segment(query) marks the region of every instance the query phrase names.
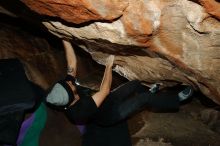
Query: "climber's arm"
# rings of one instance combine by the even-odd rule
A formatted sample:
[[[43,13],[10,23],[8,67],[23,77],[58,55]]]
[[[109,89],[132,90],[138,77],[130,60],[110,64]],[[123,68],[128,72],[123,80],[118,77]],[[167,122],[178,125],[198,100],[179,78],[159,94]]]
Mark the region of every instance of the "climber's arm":
[[[95,102],[98,108],[100,106],[109,93],[111,88],[112,80],[112,68],[114,60],[114,56],[112,55],[108,57],[105,70],[104,74],[100,88],[101,89],[92,96],[92,97]]]
[[[67,64],[67,74],[71,75],[75,77],[76,76],[77,66],[77,60],[74,49],[72,46],[70,41],[63,40],[62,42],[63,42],[65,52]]]

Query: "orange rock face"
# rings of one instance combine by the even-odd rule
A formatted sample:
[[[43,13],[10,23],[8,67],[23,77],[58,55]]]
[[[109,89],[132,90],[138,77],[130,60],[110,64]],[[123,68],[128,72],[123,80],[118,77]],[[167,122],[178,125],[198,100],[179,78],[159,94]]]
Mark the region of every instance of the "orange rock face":
[[[212,15],[213,15],[217,18],[220,19],[220,3],[215,0],[200,0],[200,3],[205,7],[206,11]]]
[[[150,17],[149,16],[149,12],[148,5],[143,1],[130,1],[129,4],[129,6],[124,13],[122,18],[122,22],[125,27],[125,31],[127,32],[127,35],[139,42],[141,43],[145,43],[147,42],[149,37],[148,36],[152,34],[153,30],[153,25]]]
[[[120,0],[113,0],[115,1],[109,0],[58,0],[34,0],[36,1],[30,0],[22,0],[22,2],[23,2],[33,10],[43,15],[58,17],[66,21],[78,24],[91,21],[102,21],[106,20],[107,21],[111,21],[121,16],[123,11],[127,7],[128,3],[126,1]]]

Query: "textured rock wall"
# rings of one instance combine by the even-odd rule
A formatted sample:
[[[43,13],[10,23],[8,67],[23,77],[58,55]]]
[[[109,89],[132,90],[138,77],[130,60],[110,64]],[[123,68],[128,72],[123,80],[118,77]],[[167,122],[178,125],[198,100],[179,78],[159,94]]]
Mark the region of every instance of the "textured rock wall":
[[[26,32],[20,28],[15,27],[4,23],[0,23],[0,59],[18,58],[22,63],[24,66],[27,75],[29,79],[38,85],[45,89],[48,89],[54,81],[58,79],[62,76],[64,69],[64,56],[61,52],[55,51],[51,48],[46,40],[41,37],[34,36]]]
[[[196,0],[192,1],[186,0],[91,0],[34,0],[22,0],[30,9],[38,13],[42,16],[51,16],[41,22],[47,27],[49,31],[59,37],[65,37],[73,39],[73,42],[80,46],[92,55],[93,59],[102,64],[104,64],[106,56],[112,53],[116,55],[116,66],[115,71],[129,79],[139,79],[149,84],[156,82],[161,82],[165,86],[169,86],[179,83],[191,84],[217,103],[220,103],[220,57],[220,30],[219,15],[220,5],[219,1],[211,0]]]

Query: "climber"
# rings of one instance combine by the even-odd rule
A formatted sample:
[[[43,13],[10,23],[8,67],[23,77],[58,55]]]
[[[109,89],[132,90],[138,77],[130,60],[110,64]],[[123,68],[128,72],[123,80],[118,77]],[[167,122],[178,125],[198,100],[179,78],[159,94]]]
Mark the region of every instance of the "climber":
[[[65,79],[57,82],[47,96],[46,101],[50,104],[60,107],[65,110],[68,117],[73,121],[78,124],[89,124],[101,126],[106,127],[113,126],[122,121],[126,119],[133,114],[146,107],[150,107],[163,110],[168,109],[178,109],[179,105],[179,102],[188,98],[192,95],[192,88],[190,87],[180,92],[174,91],[162,91],[158,92],[159,88],[158,83],[149,90],[138,81],[136,80],[128,82],[122,85],[111,91],[110,92],[112,81],[112,69],[115,58],[112,54],[106,60],[104,75],[100,87],[99,91],[92,94],[92,90],[81,86],[76,80],[77,65],[77,61],[75,53],[73,47],[69,41],[63,40],[63,42],[67,63],[67,75]],[[101,140],[96,137],[94,139],[95,134],[88,128],[86,132],[83,137],[83,145],[89,146],[90,145],[94,145],[98,146]],[[122,142],[124,146],[131,145],[129,142],[126,144]],[[124,139],[130,139],[128,137]],[[115,144],[110,144],[113,146]],[[96,143],[93,141],[97,141]]]

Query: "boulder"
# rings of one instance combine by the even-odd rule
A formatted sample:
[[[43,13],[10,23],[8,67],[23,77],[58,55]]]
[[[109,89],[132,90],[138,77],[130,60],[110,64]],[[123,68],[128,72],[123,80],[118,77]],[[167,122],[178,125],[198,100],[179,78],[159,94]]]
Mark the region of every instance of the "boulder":
[[[114,70],[130,80],[137,79],[143,81],[147,85],[157,82],[162,83],[164,87],[182,83],[192,85],[195,89],[200,91],[220,105],[220,57],[220,34],[219,9],[219,2],[213,0],[209,1],[203,0],[198,1],[180,0],[150,0],[146,1],[140,0],[102,0],[97,1],[85,0],[81,1],[75,0],[34,0],[22,0],[30,9],[40,14],[41,17],[50,16],[42,19],[42,23],[48,28],[48,31],[61,38],[63,37],[72,39],[74,43],[86,50],[99,64],[104,64],[106,57],[110,54],[116,55],[116,66]]]

